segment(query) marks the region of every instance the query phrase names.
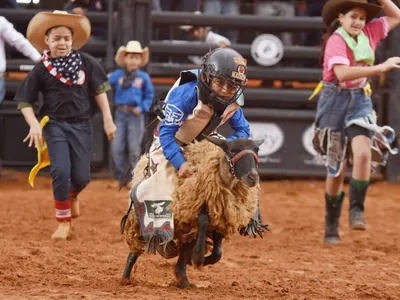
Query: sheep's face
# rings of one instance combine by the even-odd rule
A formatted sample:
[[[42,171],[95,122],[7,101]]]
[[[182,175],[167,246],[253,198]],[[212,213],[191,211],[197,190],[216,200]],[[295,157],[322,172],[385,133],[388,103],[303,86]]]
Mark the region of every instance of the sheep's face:
[[[226,154],[227,159],[230,164],[231,172],[234,176],[245,183],[248,187],[253,187],[259,182],[258,167],[258,155],[259,147],[265,140],[255,140],[245,139],[241,138],[236,140],[230,141],[223,140],[218,138],[210,137],[206,137],[209,141],[215,144],[223,149]]]

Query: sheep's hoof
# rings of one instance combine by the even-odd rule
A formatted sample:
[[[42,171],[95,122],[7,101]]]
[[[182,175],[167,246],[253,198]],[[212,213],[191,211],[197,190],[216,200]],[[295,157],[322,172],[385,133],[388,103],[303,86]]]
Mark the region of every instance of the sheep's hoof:
[[[199,250],[195,248],[194,249],[191,256],[191,260],[192,264],[196,267],[200,267],[203,266],[205,257],[203,256],[205,255],[204,251]]]
[[[243,227],[239,228],[239,231],[240,235],[245,236],[249,236],[255,238],[257,237],[257,235],[263,238],[264,233],[266,230],[268,231],[272,230],[271,229],[269,225],[265,225],[258,220],[252,219],[251,219],[248,225]]]
[[[132,281],[128,278],[121,278],[120,283],[121,286],[127,286],[132,284]]]
[[[177,287],[182,289],[187,288],[195,288],[196,286],[188,281],[187,279],[185,279],[181,280],[178,284]]]

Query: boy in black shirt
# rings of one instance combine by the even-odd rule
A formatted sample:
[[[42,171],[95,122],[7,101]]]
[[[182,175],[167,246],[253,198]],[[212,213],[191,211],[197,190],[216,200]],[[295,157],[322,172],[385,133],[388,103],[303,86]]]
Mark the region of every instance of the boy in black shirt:
[[[29,141],[29,146],[35,145],[37,147],[42,145],[42,130],[32,108],[37,100],[39,90],[43,95],[43,105],[39,113],[40,118],[47,116],[51,119],[43,129],[43,133],[47,144],[50,161],[50,168],[53,181],[53,193],[55,201],[56,218],[58,222],[58,227],[51,237],[55,240],[64,240],[69,238],[71,233],[71,218],[79,216],[79,204],[77,200],[78,193],[82,191],[90,181],[90,166],[92,142],[92,128],[89,120],[92,116],[97,104],[103,116],[105,132],[110,140],[114,138],[116,127],[113,121],[106,93],[110,88],[106,74],[94,58],[87,54],[76,50],[83,46],[89,38],[91,28],[89,20],[84,16],[69,14],[65,12],[56,11],[52,12],[40,12],[33,17],[28,26],[27,37],[36,48],[43,53],[42,62],[35,66],[25,79],[15,96],[18,106],[30,128],[29,134],[24,141]]]

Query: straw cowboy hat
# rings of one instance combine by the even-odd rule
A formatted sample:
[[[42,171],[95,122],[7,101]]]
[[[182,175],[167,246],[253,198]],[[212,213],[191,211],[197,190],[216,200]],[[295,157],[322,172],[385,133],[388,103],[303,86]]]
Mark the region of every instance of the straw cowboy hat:
[[[27,30],[27,37],[31,44],[41,52],[49,47],[44,42],[46,32],[51,28],[61,26],[66,26],[72,30],[73,34],[72,48],[77,49],[81,48],[86,43],[90,36],[91,30],[91,25],[87,17],[80,15],[70,14],[65,11],[60,11],[56,10],[53,12],[39,12],[29,22]]]
[[[142,55],[142,61],[139,67],[143,67],[148,64],[149,60],[149,52],[148,47],[142,48],[140,42],[136,41],[129,41],[126,46],[121,46],[118,50],[115,57],[115,61],[119,67],[125,67],[124,56],[128,53],[137,53]]]
[[[367,22],[371,21],[374,18],[380,13],[382,7],[377,5],[371,4],[368,3],[368,0],[329,0],[324,6],[322,10],[322,17],[324,22],[326,26],[329,26],[334,20],[338,18],[339,14],[346,8],[351,7],[357,7],[365,9],[367,13]]]

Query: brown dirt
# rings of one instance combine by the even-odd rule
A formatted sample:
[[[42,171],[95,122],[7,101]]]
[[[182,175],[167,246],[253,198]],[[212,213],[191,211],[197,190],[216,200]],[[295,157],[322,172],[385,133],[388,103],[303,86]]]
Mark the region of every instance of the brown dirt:
[[[369,226],[367,232],[351,232],[348,228],[347,200],[344,206],[341,226],[343,243],[337,246],[322,245],[324,206],[322,195],[324,185],[323,181],[271,181],[262,183],[261,206],[264,219],[273,226],[273,231],[263,239],[251,239],[238,236],[223,243],[223,258],[218,264],[198,270],[189,267],[188,277],[198,287],[185,290],[176,289],[173,268],[176,259],[166,260],[158,256],[146,255],[140,257],[134,270],[132,283],[121,287],[120,280],[128,250],[119,231],[119,222],[126,208],[127,192],[107,189],[108,180],[94,180],[81,196],[82,216],[73,222],[73,239],[66,242],[54,242],[49,238],[55,227],[50,178],[37,178],[37,188],[31,189],[28,185],[25,174],[18,174],[15,182],[0,179],[0,299],[400,299],[400,264],[399,241],[400,223],[396,221],[399,215],[400,187],[381,182],[372,185],[368,196],[366,220]]]

